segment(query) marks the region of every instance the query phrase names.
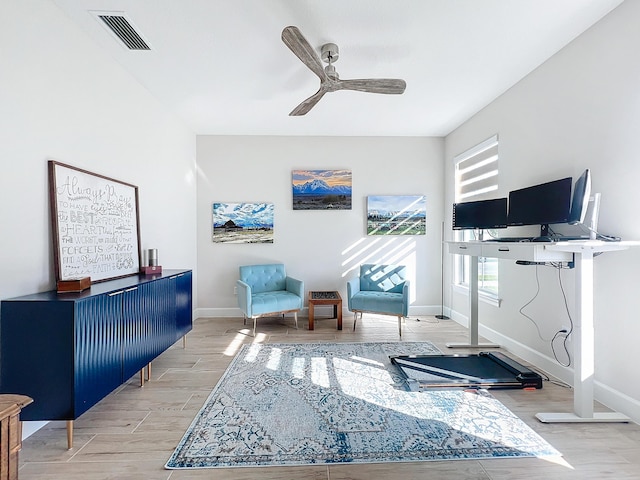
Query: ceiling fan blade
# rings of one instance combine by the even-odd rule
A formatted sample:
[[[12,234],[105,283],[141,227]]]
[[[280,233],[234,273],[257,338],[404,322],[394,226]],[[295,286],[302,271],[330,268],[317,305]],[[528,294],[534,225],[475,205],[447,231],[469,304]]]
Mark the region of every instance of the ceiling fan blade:
[[[288,26],[283,29],[281,37],[283,41],[292,52],[311,70],[323,81],[327,78],[320,59],[317,53],[305,38],[297,27],[293,26]]]
[[[328,91],[322,86],[315,94],[310,97],[306,99],[295,108],[288,116],[300,116],[304,115],[310,111],[318,102],[324,95]]]
[[[336,89],[352,90],[371,93],[392,94],[401,94],[405,91],[406,85],[406,81],[399,79],[353,79],[349,80],[338,80],[337,82]]]

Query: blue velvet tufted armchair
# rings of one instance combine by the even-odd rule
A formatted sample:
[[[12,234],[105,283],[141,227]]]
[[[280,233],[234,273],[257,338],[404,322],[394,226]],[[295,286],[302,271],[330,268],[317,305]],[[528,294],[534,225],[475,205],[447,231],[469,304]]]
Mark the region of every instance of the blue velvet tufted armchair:
[[[248,318],[253,319],[253,333],[255,337],[257,320],[260,316],[290,313],[294,313],[295,327],[298,328],[297,319],[297,313],[303,307],[304,289],[303,282],[286,275],[285,266],[281,264],[265,264],[261,265],[239,266],[239,280],[237,280],[237,293],[238,305],[243,313],[245,325]]]
[[[388,265],[364,264],[360,267],[360,275],[347,281],[347,294],[348,310],[354,312],[354,331],[359,313],[361,317],[363,312],[391,315],[398,317],[399,336],[402,337],[402,322],[408,315],[410,281],[406,278],[406,267],[401,265]]]

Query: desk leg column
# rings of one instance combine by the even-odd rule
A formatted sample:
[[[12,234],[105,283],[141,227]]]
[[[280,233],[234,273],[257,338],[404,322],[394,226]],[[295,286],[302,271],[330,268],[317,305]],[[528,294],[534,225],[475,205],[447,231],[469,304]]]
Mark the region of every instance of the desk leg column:
[[[591,250],[585,249],[584,251],[576,255],[576,287],[574,328],[572,334],[574,338],[574,413],[536,413],[536,418],[544,423],[586,423],[609,422],[630,422],[629,418],[622,414],[615,412],[594,413],[594,374],[595,366],[594,343],[593,284],[593,254]]]
[[[469,289],[469,336],[470,340],[469,343],[447,343],[446,346],[450,348],[499,348],[499,345],[495,344],[479,344],[479,337],[478,304],[478,256],[470,256]]]
[[[576,315],[573,335],[575,340],[574,355],[574,410],[577,416],[586,418],[593,417],[594,373],[595,366],[594,347],[593,294],[593,256],[591,252],[580,254],[576,264],[576,298],[575,303]]]
[[[470,345],[478,345],[479,339],[479,335],[478,330],[479,326],[478,315],[478,301],[479,297],[478,290],[478,257],[472,256],[470,259],[470,278],[469,280],[470,284],[469,291],[469,310],[470,314],[469,321],[469,329]]]

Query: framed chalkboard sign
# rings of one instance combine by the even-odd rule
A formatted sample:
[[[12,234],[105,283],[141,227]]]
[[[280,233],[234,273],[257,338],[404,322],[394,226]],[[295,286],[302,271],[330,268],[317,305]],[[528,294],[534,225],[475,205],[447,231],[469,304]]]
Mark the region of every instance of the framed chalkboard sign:
[[[48,161],[49,173],[50,201],[53,231],[54,259],[57,281],[73,280],[85,277],[91,277],[91,283],[133,275],[139,273],[141,256],[139,226],[138,187],[133,185],[54,161]]]

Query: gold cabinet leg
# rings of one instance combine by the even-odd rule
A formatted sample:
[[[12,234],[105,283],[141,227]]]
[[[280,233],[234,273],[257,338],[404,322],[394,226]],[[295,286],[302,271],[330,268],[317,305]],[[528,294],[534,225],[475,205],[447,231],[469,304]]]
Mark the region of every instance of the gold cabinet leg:
[[[186,333],[183,337],[183,348],[186,349]]]
[[[147,381],[150,381],[151,377],[151,362],[149,362],[147,366],[147,375],[146,377]]]
[[[73,420],[69,420],[65,423],[67,423],[67,440],[68,448],[69,450],[73,448],[73,434],[74,422]]]
[[[140,386],[143,387],[145,382],[145,368],[143,367],[140,371]]]

